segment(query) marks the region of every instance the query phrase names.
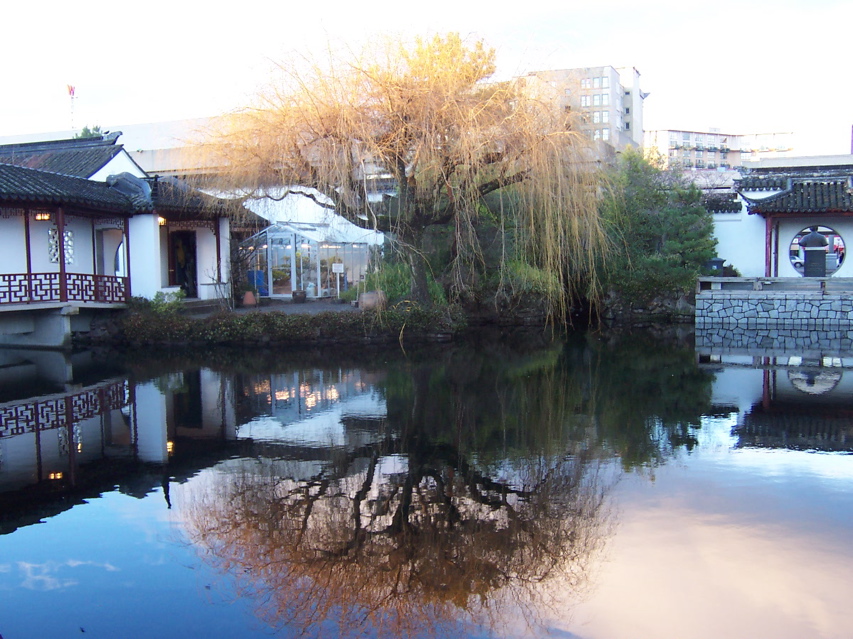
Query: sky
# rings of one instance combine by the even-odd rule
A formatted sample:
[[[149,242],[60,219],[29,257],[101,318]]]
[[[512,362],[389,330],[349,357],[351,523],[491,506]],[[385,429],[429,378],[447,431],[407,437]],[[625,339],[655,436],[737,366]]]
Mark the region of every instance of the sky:
[[[250,103],[253,95],[270,80],[276,62],[295,56],[318,56],[328,47],[357,49],[382,34],[413,36],[456,31],[469,40],[482,39],[497,50],[498,74],[505,77],[538,70],[594,66],[634,66],[641,74],[641,89],[650,94],[644,105],[645,129],[719,130],[724,133],[793,133],[796,154],[850,154],[853,122],[853,84],[847,51],[853,6],[849,0],[721,0],[713,2],[609,0],[500,2],[433,0],[424,3],[372,2],[246,0],[218,3],[183,0],[148,0],[139,4],[86,0],[75,2],[47,0],[39,2],[15,2],[4,8],[4,56],[0,66],[0,136],[71,130],[96,125],[108,131],[124,125],[214,116]],[[66,86],[75,86],[73,105]]]

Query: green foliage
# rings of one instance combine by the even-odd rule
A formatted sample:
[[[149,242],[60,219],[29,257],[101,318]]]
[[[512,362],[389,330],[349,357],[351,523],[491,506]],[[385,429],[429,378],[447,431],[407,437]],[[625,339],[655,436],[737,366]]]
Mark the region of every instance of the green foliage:
[[[290,314],[278,312],[222,313],[204,318],[194,318],[171,312],[164,312],[148,304],[134,304],[120,322],[121,335],[126,343],[133,345],[239,345],[264,344],[313,345],[327,343],[397,342],[402,339],[431,339],[435,336],[457,333],[465,327],[465,318],[456,307],[435,307],[426,309],[414,304],[403,304],[380,311],[340,312],[327,312],[316,314]]]
[[[104,134],[99,125],[94,125],[91,129],[86,125],[84,125],[83,129],[78,133],[74,135],[74,139],[80,139],[100,137]]]
[[[507,263],[504,274],[508,288],[517,294],[526,294],[530,293],[547,297],[553,296],[560,285],[559,279],[555,274],[517,260],[513,260]]]
[[[128,306],[131,311],[141,313],[147,313],[160,316],[165,315],[175,315],[179,313],[183,306],[183,301],[186,295],[182,288],[168,293],[159,290],[151,300],[141,297],[132,297]]]
[[[701,204],[701,193],[695,186],[687,184],[678,174],[658,168],[647,161],[636,151],[628,150],[621,155],[612,180],[612,187],[603,205],[603,212],[616,247],[613,254],[603,266],[605,282],[608,290],[615,292],[628,302],[644,304],[659,296],[677,296],[693,291],[696,279],[716,252],[712,217]]]
[[[341,294],[341,298],[349,301],[357,299],[358,292],[380,290],[385,293],[390,303],[394,303],[405,300],[410,297],[412,274],[410,267],[402,262],[388,262],[382,264],[377,270],[367,275],[364,281],[357,286]],[[430,274],[427,279],[429,293],[433,304],[442,306],[447,304],[443,288]]]

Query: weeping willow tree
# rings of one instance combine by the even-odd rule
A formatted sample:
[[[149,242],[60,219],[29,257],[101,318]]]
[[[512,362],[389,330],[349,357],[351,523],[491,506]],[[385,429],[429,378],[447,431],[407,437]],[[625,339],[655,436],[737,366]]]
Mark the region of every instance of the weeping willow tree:
[[[599,173],[576,115],[557,110],[540,86],[531,91],[530,81],[489,82],[495,70],[495,52],[481,42],[467,43],[452,33],[407,45],[398,41],[385,44],[381,50],[324,65],[279,65],[279,81],[268,87],[253,106],[222,118],[203,148],[223,170],[220,176],[226,189],[239,189],[250,197],[283,197],[296,194],[311,198],[362,227],[391,232],[412,270],[412,299],[428,305],[428,265],[424,253],[424,233],[430,226],[447,225],[454,231],[448,272],[450,293],[459,297],[471,289],[472,274],[486,268],[476,227],[485,215],[501,230],[500,288],[505,294],[513,281],[506,276],[507,265],[516,260],[533,269],[550,284],[542,289],[555,311],[565,310],[575,296],[592,296],[598,290],[594,264],[606,244],[598,211]],[[370,197],[378,177],[395,186],[384,198]]]

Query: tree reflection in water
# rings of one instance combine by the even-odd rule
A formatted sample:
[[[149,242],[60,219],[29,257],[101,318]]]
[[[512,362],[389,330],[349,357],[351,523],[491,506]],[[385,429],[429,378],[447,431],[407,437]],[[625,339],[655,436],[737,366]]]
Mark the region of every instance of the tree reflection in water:
[[[207,562],[235,579],[239,596],[256,602],[258,616],[273,626],[307,634],[405,636],[458,633],[461,626],[539,625],[541,613],[566,595],[584,590],[592,557],[605,539],[609,523],[604,500],[607,489],[599,449],[570,436],[580,393],[555,364],[558,350],[520,358],[510,367],[504,358],[497,363],[487,355],[449,354],[442,360],[391,367],[383,389],[388,407],[387,423],[372,443],[336,452],[330,462],[314,462],[274,459],[237,459],[187,486],[183,501],[189,536]]]
[[[515,631],[525,622],[538,634],[554,605],[576,600],[588,583],[594,557],[613,525],[604,497],[619,473],[661,464],[678,449],[691,450],[700,418],[710,403],[710,376],[698,370],[691,348],[664,348],[632,338],[613,343],[581,339],[532,349],[485,342],[474,348],[449,348],[422,357],[416,353],[369,368],[387,408],[369,437],[352,437],[360,443],[307,455],[303,447],[290,459],[234,459],[186,486],[183,500],[189,534],[207,561],[234,578],[239,595],[256,602],[258,615],[275,627],[308,634],[405,636],[460,633],[460,625]],[[237,387],[252,388],[260,378],[249,372]]]
[[[237,578],[239,595],[257,601],[259,617],[275,626],[288,625],[312,635],[331,624],[335,635],[362,634],[367,626],[382,636],[405,636],[438,633],[449,624],[466,623],[494,625],[502,621],[502,613],[523,610],[533,624],[539,606],[548,604],[553,593],[550,586],[580,590],[586,581],[589,557],[601,540],[603,491],[583,458],[541,459],[515,469],[515,481],[494,481],[470,468],[449,448],[421,458],[427,463],[389,474],[382,471],[389,458],[374,454],[361,469],[340,477],[325,471],[306,481],[287,477],[291,463],[241,460],[238,471],[213,474],[204,488],[193,493],[187,515],[191,538],[217,568]]]

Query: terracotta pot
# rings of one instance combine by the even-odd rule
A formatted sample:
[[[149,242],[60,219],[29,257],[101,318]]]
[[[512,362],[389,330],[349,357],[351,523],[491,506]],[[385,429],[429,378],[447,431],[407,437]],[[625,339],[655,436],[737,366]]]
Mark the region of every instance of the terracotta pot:
[[[243,306],[255,306],[257,303],[257,301],[253,291],[249,290],[244,292],[242,302]]]

